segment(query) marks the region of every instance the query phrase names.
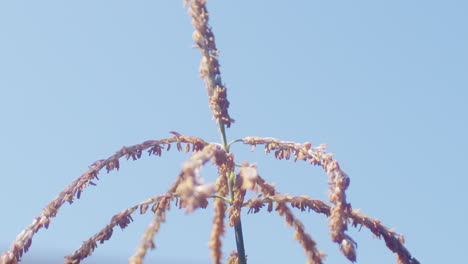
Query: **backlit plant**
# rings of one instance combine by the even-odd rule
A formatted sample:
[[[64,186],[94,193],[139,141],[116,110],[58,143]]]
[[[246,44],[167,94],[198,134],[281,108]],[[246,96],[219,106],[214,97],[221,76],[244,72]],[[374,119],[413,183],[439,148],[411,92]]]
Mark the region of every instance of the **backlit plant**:
[[[100,171],[104,169],[108,172],[119,168],[119,162],[121,158],[136,160],[146,151],[149,155],[160,156],[174,146],[178,151],[193,152],[182,168],[167,192],[148,199],[113,216],[110,223],[93,236],[84,242],[82,246],[70,255],[65,256],[67,264],[76,264],[93,253],[98,243],[103,243],[111,238],[114,226],[124,228],[133,220],[131,216],[136,210],[142,215],[151,210],[154,215],[146,230],[142,235],[140,244],[129,262],[135,264],[142,263],[148,249],[155,248],[154,238],[163,222],[171,204],[189,213],[200,208],[206,208],[209,203],[213,203],[214,212],[211,237],[209,244],[214,264],[222,263],[222,237],[228,226],[234,228],[237,250],[230,255],[228,263],[247,263],[242,230],[241,211],[246,209],[248,213],[256,213],[262,210],[278,213],[295,232],[294,236],[303,248],[307,259],[307,263],[322,263],[326,255],[319,251],[316,242],[305,229],[303,223],[292,213],[292,208],[327,215],[331,238],[350,261],[356,261],[356,243],[346,232],[349,225],[368,228],[376,237],[383,239],[390,250],[396,254],[397,263],[410,264],[419,263],[404,246],[404,237],[388,229],[378,220],[358,213],[345,198],[350,179],[330,153],[326,152],[324,145],[314,146],[310,142],[298,143],[271,138],[249,137],[227,142],[226,130],[235,121],[229,116],[228,109],[227,90],[221,79],[214,35],[208,24],[209,15],[204,0],[186,0],[194,28],[193,39],[202,56],[200,67],[200,75],[204,80],[209,100],[209,105],[221,135],[221,143],[207,142],[200,138],[192,137],[173,132],[171,137],[157,140],[150,140],[128,147],[124,147],[108,158],[94,162],[87,171],[69,185],[52,201],[44,209],[16,238],[7,252],[1,253],[0,264],[17,264],[31,245],[33,237],[40,229],[48,227],[52,218],[56,216],[63,204],[73,202],[87,186],[94,185]],[[256,166],[245,162],[240,165],[236,160],[234,154],[230,152],[230,147],[234,142],[252,146],[252,152],[258,144],[265,148],[266,153],[272,152],[276,159],[297,160],[321,167],[328,176],[329,186],[329,203],[304,196],[291,196],[282,194],[275,187],[260,176]],[[208,161],[216,165],[219,175],[216,182],[205,184],[200,174],[200,170]],[[253,199],[245,199],[247,191],[256,193]]]

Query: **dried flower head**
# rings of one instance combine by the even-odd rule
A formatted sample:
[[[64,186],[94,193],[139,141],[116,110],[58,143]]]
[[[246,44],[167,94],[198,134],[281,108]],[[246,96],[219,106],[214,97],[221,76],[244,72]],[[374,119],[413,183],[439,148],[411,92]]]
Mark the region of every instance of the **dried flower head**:
[[[220,73],[219,64],[217,57],[219,52],[216,47],[214,34],[208,24],[209,18],[209,14],[206,8],[206,0],[188,0],[184,3],[189,5],[189,14],[192,18],[192,23],[195,29],[194,33],[192,35],[193,39],[196,44],[196,48],[200,50],[202,57],[200,65],[200,77],[204,79],[206,88],[209,98],[210,107],[214,117],[220,125],[226,125],[228,128],[234,120],[228,114],[229,101],[227,99],[227,91],[222,82]]]
[[[243,139],[244,143],[254,146],[262,144],[265,145],[265,152],[268,153],[274,150],[275,158],[280,159],[288,159],[294,154],[294,161],[299,160],[308,161],[308,163],[321,166],[329,176],[329,200],[334,204],[329,217],[329,224],[331,231],[331,236],[333,241],[341,245],[346,236],[347,224],[346,213],[351,210],[351,205],[346,200],[345,190],[348,188],[350,180],[346,173],[341,169],[337,161],[332,159],[332,155],[325,152],[325,145],[323,144],[318,147],[312,147],[312,143],[308,142],[302,144],[289,141],[283,141],[273,138],[247,137]],[[354,261],[352,254],[344,254],[349,260]],[[351,248],[355,245],[351,243]]]
[[[166,193],[149,198],[142,202],[115,214],[105,226],[82,244],[80,248],[65,257],[65,264],[77,264],[92,254],[97,247],[111,238],[115,227],[125,228],[134,221],[132,215],[136,210],[143,214],[151,211],[153,216],[142,236],[134,255],[129,258],[131,264],[142,264],[148,250],[156,248],[155,237],[166,220],[166,214],[173,201],[179,209],[184,207],[186,214],[207,206],[212,200],[214,210],[210,240],[208,244],[214,264],[221,264],[223,259],[222,244],[222,237],[226,230],[227,222],[234,227],[237,250],[231,253],[227,264],[247,264],[242,232],[241,211],[244,206],[248,213],[256,213],[265,208],[269,212],[277,212],[294,231],[294,238],[303,248],[308,264],[322,263],[326,255],[318,250],[317,243],[305,229],[304,225],[293,213],[293,209],[303,212],[314,212],[328,217],[331,239],[338,244],[341,251],[350,261],[356,261],[356,250],[357,244],[346,232],[349,224],[369,229],[376,237],[383,238],[387,247],[396,254],[397,262],[403,264],[420,264],[404,246],[404,237],[385,227],[379,220],[359,214],[346,199],[346,191],[350,183],[350,179],[330,153],[327,153],[324,144],[314,147],[311,142],[299,143],[272,138],[248,137],[227,144],[226,131],[234,121],[228,114],[227,90],[222,82],[214,33],[208,23],[209,15],[206,6],[206,0],[185,0],[194,30],[192,37],[196,48],[200,50],[202,56],[199,70],[205,84],[211,111],[219,127],[223,144],[209,143],[199,138],[187,136],[171,131],[172,137],[156,140],[150,140],[131,146],[124,146],[113,155],[105,159],[98,160],[91,164],[85,172],[68,186],[35,217],[30,225],[20,232],[8,250],[0,255],[0,264],[15,264],[20,262],[23,254],[27,252],[32,243],[33,237],[41,228],[47,228],[66,202],[71,203],[80,198],[85,188],[91,185],[95,187],[99,172],[104,169],[108,172],[121,169],[121,158],[139,160],[145,150],[150,155],[161,156],[164,150],[169,151],[172,145],[180,152],[193,152],[183,165],[173,184],[168,188]],[[273,152],[276,159],[301,160],[323,168],[328,176],[329,188],[328,203],[305,196],[292,196],[283,194],[259,175],[257,166],[245,162],[241,165],[236,164],[234,156],[230,151],[231,144],[239,141],[252,146],[252,151],[259,145],[264,145],[266,154]],[[218,168],[218,177],[214,183],[206,183],[201,174],[202,168],[210,161]],[[255,193],[253,198],[246,200],[247,191]],[[229,221],[225,218],[229,213]]]

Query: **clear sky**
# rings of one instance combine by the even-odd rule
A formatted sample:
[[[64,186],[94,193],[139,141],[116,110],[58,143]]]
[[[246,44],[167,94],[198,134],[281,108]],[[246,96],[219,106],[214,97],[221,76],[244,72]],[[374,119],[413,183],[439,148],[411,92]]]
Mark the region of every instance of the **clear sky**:
[[[434,1],[403,1],[360,0],[356,1],[263,1],[209,1],[208,8],[220,55],[222,78],[228,89],[231,116],[237,121],[227,132],[230,140],[251,136],[273,137],[300,142],[324,143],[352,179],[347,199],[364,214],[380,219],[386,225],[405,235],[407,248],[423,263],[459,263],[465,260],[468,210],[467,202],[468,96],[468,2],[460,0]],[[203,82],[198,76],[199,52],[192,48],[192,25],[181,1],[56,1],[0,1],[0,99],[1,131],[0,251],[6,251],[9,244],[57,194],[96,160],[108,157],[121,147],[170,136],[169,131],[200,137],[212,142],[219,142],[219,136],[210,112]],[[48,229],[37,233],[23,263],[61,263],[63,256],[72,252],[108,222],[113,214],[166,190],[189,155],[171,151],[160,158],[152,157],[122,163],[120,171],[101,176],[97,186],[88,188],[73,205],[64,205]],[[208,243],[212,215],[209,209],[186,216],[174,208],[156,239],[157,249],[147,256],[162,263],[210,263]],[[301,246],[293,240],[293,230],[285,226],[282,217],[264,212],[256,215],[242,215],[249,263],[305,263]],[[264,155],[261,148],[251,154],[248,147],[238,143],[232,148],[239,163],[244,160],[258,164],[260,174],[284,193],[327,199],[327,178],[320,168],[290,161],[279,161]],[[111,240],[99,246],[92,257],[84,263],[124,263],[133,252],[151,215],[134,215],[135,221],[125,230],[116,229]],[[326,263],[347,263],[331,241],[326,219],[322,216],[294,211],[328,257]],[[363,228],[360,232],[353,229],[349,233],[358,242],[358,263],[395,263],[395,257],[387,250],[383,241],[374,238]],[[231,230],[225,235],[225,257],[236,248]],[[215,181],[215,168],[209,166],[201,172],[207,181]]]

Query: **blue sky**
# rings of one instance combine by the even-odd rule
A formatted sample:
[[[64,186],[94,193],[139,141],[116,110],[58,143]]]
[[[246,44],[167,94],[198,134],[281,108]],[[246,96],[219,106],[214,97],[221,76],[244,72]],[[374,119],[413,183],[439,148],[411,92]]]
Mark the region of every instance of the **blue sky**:
[[[466,1],[398,1],[298,1],[289,3],[269,1],[209,1],[208,8],[220,55],[221,70],[231,104],[230,113],[237,122],[227,131],[229,140],[250,136],[272,137],[299,142],[325,143],[352,179],[347,199],[364,214],[380,219],[386,225],[405,235],[407,248],[423,263],[454,263],[464,259],[467,211],[465,190],[468,183],[466,170],[468,122],[468,33],[466,29],[468,6]],[[0,112],[2,121],[0,163],[2,167],[0,238],[1,251],[7,250],[9,244],[56,195],[96,160],[110,156],[121,147],[170,136],[169,130],[219,143],[217,128],[212,120],[202,80],[198,78],[199,52],[192,48],[190,19],[180,1],[46,1],[1,1],[0,6]],[[134,162],[123,162],[120,171],[101,176],[97,186],[88,188],[73,205],[64,205],[48,230],[41,230],[35,237],[23,263],[47,262],[58,263],[108,222],[113,214],[166,190],[189,155],[170,151],[160,158],[146,157]],[[157,248],[147,258],[168,263],[205,263],[210,262],[208,244],[212,211],[199,211],[187,216],[173,209],[156,240]],[[305,259],[299,244],[293,241],[293,232],[278,215],[263,213],[242,216],[249,263],[304,263]],[[320,168],[290,161],[279,161],[264,155],[261,148],[252,154],[247,146],[237,144],[232,148],[239,163],[244,160],[258,164],[260,174],[284,193],[327,199],[327,178]],[[115,230],[112,240],[100,246],[86,263],[106,262],[123,263],[133,253],[150,216],[134,215],[135,221],[125,231]],[[295,212],[318,243],[319,250],[328,253],[327,263],[346,263],[329,237],[326,219],[322,216]],[[349,231],[358,243],[358,263],[396,263],[384,244],[363,229]],[[225,236],[225,256],[236,248],[231,229]],[[207,181],[215,181],[215,169],[209,166],[202,172]]]

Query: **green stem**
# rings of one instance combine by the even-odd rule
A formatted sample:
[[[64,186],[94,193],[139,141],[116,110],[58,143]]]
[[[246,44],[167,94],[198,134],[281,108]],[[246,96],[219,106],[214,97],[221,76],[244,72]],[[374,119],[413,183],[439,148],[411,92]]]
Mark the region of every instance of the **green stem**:
[[[237,222],[234,227],[236,240],[236,242],[239,264],[247,264],[244,245],[242,226],[240,216]],[[228,144],[226,138],[225,124],[220,120],[219,121],[220,130],[222,141],[223,146],[226,152],[230,153],[229,152],[230,145],[238,140],[232,142]],[[230,195],[231,199],[234,200],[234,191],[235,175],[234,171],[231,171],[228,176],[228,183]]]
[[[239,264],[245,264],[247,263],[246,258],[244,247],[244,243],[243,236],[241,220],[239,217],[239,219],[234,228],[235,228],[235,234],[237,247]]]
[[[227,144],[227,150],[229,153],[230,148],[233,143],[239,142],[243,142],[243,140],[241,139],[236,140],[232,141]]]
[[[220,130],[222,141],[222,143],[226,151],[229,152],[229,145],[228,147],[227,143],[225,127],[224,121],[223,123],[220,119],[219,123],[220,121],[219,127],[220,125]]]
[[[221,199],[230,204],[234,203],[233,202],[233,201],[225,197],[217,195],[211,195],[211,197]]]

